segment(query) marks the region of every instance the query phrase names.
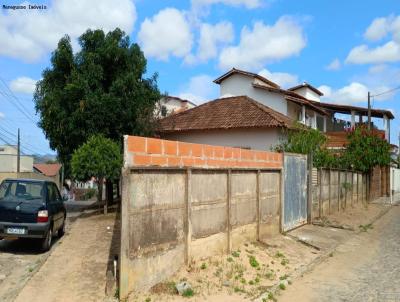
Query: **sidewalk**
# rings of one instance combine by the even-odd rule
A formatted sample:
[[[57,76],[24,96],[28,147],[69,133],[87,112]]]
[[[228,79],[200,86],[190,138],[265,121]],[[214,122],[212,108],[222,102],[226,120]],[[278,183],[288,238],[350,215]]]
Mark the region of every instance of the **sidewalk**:
[[[109,269],[110,260],[110,256],[115,254],[114,243],[119,241],[114,230],[116,224],[115,213],[106,215],[100,214],[78,219],[72,226],[70,230],[62,239],[56,249],[53,250],[47,260],[37,273],[33,276],[17,297],[16,302],[45,302],[62,301],[60,302],[101,301],[107,299],[105,293],[106,281],[106,273]]]

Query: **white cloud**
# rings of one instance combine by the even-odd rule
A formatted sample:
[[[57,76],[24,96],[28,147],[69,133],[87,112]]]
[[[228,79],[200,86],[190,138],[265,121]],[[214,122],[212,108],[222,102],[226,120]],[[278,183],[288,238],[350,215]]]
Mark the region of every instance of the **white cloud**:
[[[385,44],[381,46],[374,48],[370,48],[366,45],[361,45],[356,47],[351,50],[345,62],[351,63],[358,64],[376,64],[388,62],[393,62],[400,61],[400,44],[393,41],[390,41]]]
[[[5,114],[1,112],[0,113],[0,119],[3,119],[5,116]]]
[[[353,103],[366,101],[368,92],[368,88],[363,84],[356,82],[350,84],[339,89],[335,90],[328,86],[324,85],[317,88],[324,93],[323,99],[331,100],[336,103],[348,104]]]
[[[388,19],[386,18],[377,18],[373,20],[373,21],[367,29],[365,33],[364,34],[365,39],[372,41],[377,41],[381,39],[387,35],[388,33],[389,28]]]
[[[198,52],[197,56],[198,60],[203,61],[216,57],[217,55],[218,46],[228,43],[232,42],[234,38],[234,32],[232,23],[228,22],[220,22],[214,25],[204,23],[201,25],[200,32]]]
[[[20,77],[10,82],[10,88],[13,92],[22,93],[31,94],[35,91],[36,83],[37,81],[31,78],[27,77]]]
[[[257,0],[192,0],[192,6],[198,8],[215,4],[219,4],[218,3],[236,7],[243,6],[247,8],[248,9],[253,9],[261,6],[262,2],[263,1]]]
[[[335,59],[331,62],[331,63],[326,66],[327,71],[328,70],[335,71],[340,69],[341,68],[341,64],[339,59],[337,58]]]
[[[255,22],[252,29],[246,26],[242,28],[240,41],[238,45],[224,48],[219,57],[219,66],[223,69],[229,69],[233,67],[237,67],[247,69],[259,69],[267,63],[276,61],[290,57],[299,54],[301,50],[305,47],[306,43],[302,27],[292,18],[288,16],[283,16],[273,25],[266,25],[261,21]]]
[[[178,94],[179,98],[187,99],[197,104],[201,104],[212,99],[216,99],[218,92],[218,87],[212,82],[213,78],[208,75],[199,75],[191,78],[188,84],[184,85]]]
[[[141,25],[138,37],[139,42],[146,56],[154,57],[160,60],[168,60],[171,55],[178,57],[183,57],[191,51],[193,41],[193,37],[191,31],[190,26],[183,12],[180,11],[174,8],[167,8],[160,11],[150,19],[146,18]]]
[[[374,19],[373,21],[367,29],[364,34],[364,38],[370,41],[377,41],[382,39],[391,33],[393,35],[393,39],[400,43],[400,16],[391,15],[387,17],[382,17]]]
[[[266,69],[262,69],[258,74],[276,83],[282,87],[287,88],[293,87],[294,86],[299,83],[299,79],[298,76],[293,74],[280,72],[270,72],[270,71]]]
[[[53,0],[48,6],[47,10],[3,10],[0,14],[0,39],[1,43],[0,54],[24,60],[30,62],[39,60],[42,56],[51,51],[57,46],[57,42],[67,33],[73,41],[88,29],[102,29],[106,31],[114,30],[117,26],[128,33],[132,31],[134,23],[136,19],[136,11],[134,3],[130,0],[124,0],[113,2],[106,0],[97,0],[95,4],[91,1],[75,0]]]
[[[372,88],[358,82],[353,82],[339,89],[333,89],[332,87],[325,85],[318,87],[319,90],[324,93],[323,99],[326,101],[348,105],[355,103],[366,102],[368,97],[368,91],[373,92],[371,95],[377,94],[381,92],[389,90],[388,86],[380,86]],[[391,98],[395,94],[386,94],[373,99],[380,101],[386,100]]]
[[[391,40],[381,45],[375,47],[371,47],[366,44],[358,45],[351,50],[346,59],[346,63],[361,64],[379,64],[389,62],[395,62],[400,61],[400,16],[394,16],[393,15],[386,17],[376,18],[368,27],[364,34],[364,38],[369,41],[378,41],[384,38],[390,34],[391,36]]]

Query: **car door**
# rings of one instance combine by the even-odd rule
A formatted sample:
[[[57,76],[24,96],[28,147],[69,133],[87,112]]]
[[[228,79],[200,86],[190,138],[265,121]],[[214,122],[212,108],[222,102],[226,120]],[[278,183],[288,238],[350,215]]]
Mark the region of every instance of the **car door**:
[[[53,222],[53,231],[56,231],[59,227],[59,220],[57,206],[57,200],[54,188],[51,183],[46,183],[47,189],[47,200],[49,215],[51,218]]]
[[[57,223],[59,229],[62,226],[64,217],[64,206],[62,198],[57,187],[53,182],[52,185],[55,196],[55,200],[56,206],[57,215],[56,213],[57,219]]]

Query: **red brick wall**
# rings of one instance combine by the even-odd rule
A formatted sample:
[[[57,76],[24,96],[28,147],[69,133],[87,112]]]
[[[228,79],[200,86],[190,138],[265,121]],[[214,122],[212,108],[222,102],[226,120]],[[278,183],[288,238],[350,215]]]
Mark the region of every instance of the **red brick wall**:
[[[389,196],[390,190],[390,181],[389,183],[390,177],[390,170],[388,167],[382,166],[384,167],[376,166],[372,171],[370,175],[370,195],[371,201],[377,198],[385,196]]]
[[[263,151],[249,150],[227,147],[188,143],[135,136],[127,136],[125,139],[125,165],[133,166],[191,167],[216,168],[230,167],[247,168],[281,168],[283,163],[283,155],[279,153]]]

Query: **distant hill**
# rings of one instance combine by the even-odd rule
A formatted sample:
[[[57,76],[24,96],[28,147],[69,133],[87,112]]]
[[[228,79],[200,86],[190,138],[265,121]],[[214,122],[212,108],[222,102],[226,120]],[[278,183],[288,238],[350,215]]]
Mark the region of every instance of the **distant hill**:
[[[43,155],[33,155],[34,159],[34,163],[53,163],[57,162],[57,156],[53,154],[47,154]]]

